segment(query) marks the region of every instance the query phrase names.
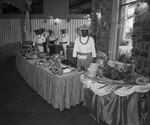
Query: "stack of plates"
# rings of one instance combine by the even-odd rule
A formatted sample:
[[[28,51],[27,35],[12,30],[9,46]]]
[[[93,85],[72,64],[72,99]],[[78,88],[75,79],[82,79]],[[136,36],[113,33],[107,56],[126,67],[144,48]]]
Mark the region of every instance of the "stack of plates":
[[[96,77],[97,72],[98,70],[99,64],[97,63],[91,63],[88,69],[87,70],[87,76],[90,77]]]

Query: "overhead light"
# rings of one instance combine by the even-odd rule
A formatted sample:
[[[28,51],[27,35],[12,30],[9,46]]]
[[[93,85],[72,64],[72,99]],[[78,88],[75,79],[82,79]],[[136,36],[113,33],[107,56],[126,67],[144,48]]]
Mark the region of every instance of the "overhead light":
[[[98,19],[102,19],[100,18],[102,17],[101,12],[97,12],[96,14]]]

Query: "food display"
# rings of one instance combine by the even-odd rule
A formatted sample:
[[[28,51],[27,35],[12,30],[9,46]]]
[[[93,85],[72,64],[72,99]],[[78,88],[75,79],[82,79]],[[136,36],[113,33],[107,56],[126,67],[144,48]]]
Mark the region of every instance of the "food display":
[[[62,69],[63,71],[62,66],[62,65],[60,61],[57,61],[60,59],[56,60],[58,59],[54,60],[54,59],[51,61],[55,62],[50,66],[50,70],[51,70],[53,74],[58,74],[59,72],[60,76],[63,72]]]
[[[37,53],[37,48],[33,46],[33,41],[25,41],[25,43],[24,41],[20,47],[19,53],[23,56],[26,56],[26,54]],[[30,57],[29,56],[29,58],[30,58]]]
[[[55,54],[51,56],[51,59],[55,62],[62,62],[64,60],[64,56],[63,56],[59,54]]]
[[[70,71],[74,71],[77,69],[72,67],[71,67],[68,65],[63,64],[62,61],[64,60],[64,56],[63,56],[59,54],[53,54],[55,55],[51,56],[52,61],[54,62],[50,67],[50,69],[54,75],[55,74],[62,75],[62,74],[72,72]]]
[[[20,49],[20,55],[26,57],[25,59],[30,60],[35,60],[35,62],[33,64],[40,67],[45,68],[49,68],[49,69],[53,74],[57,75],[61,75],[65,73],[70,73],[68,72],[74,71],[77,69],[69,66],[70,65],[62,64],[63,60],[64,62],[65,57],[59,54],[55,54],[51,56],[50,57],[47,53],[43,52],[37,52],[35,47],[32,46],[32,42],[27,42],[23,44]]]
[[[61,70],[57,67],[51,67],[50,69],[53,74],[58,74],[58,70]]]
[[[62,60],[62,56],[59,54],[55,54],[51,56],[51,59],[54,63],[50,66],[50,70],[53,74],[57,74],[62,75],[63,73],[62,69],[63,71],[61,62]]]
[[[33,42],[34,41],[25,41],[25,43],[24,41],[22,45],[21,45],[23,49],[30,48],[32,48]]]
[[[50,67],[53,63],[53,61],[52,60],[48,60],[48,62],[46,59],[42,59],[37,61],[36,61],[35,65],[47,67]]]
[[[48,54],[44,52],[41,52],[37,53],[37,56],[41,59],[45,58],[47,55]]]

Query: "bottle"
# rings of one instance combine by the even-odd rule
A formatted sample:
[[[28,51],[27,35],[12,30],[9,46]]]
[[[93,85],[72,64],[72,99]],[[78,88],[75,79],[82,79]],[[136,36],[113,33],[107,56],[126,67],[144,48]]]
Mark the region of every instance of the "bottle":
[[[63,71],[61,67],[59,67],[58,70],[58,75],[62,75],[63,73]]]
[[[63,73],[63,71],[60,60],[58,63],[58,75],[62,75]]]
[[[60,44],[60,54],[62,57],[63,53],[63,47],[61,42]]]

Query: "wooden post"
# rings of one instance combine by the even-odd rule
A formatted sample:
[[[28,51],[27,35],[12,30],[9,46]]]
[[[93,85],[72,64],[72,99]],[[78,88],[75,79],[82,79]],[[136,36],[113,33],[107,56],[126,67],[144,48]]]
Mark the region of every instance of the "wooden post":
[[[25,18],[23,13],[22,11],[21,22],[21,26],[22,38],[22,43],[24,43],[25,39],[25,34],[24,30]]]

